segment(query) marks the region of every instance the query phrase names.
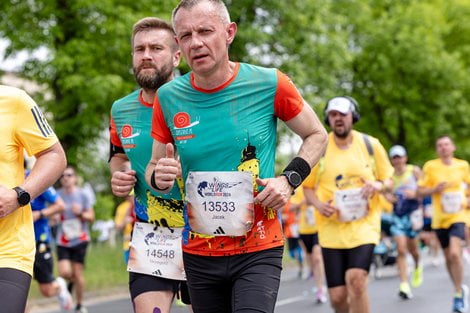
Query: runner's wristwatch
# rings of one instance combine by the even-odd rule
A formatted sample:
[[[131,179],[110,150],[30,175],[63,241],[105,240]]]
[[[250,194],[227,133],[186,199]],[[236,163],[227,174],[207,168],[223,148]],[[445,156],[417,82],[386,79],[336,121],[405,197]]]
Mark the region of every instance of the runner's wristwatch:
[[[301,185],[302,181],[302,177],[301,176],[298,172],[294,171],[285,171],[280,175],[286,177],[289,184],[291,186],[295,189],[296,188]]]
[[[17,200],[20,206],[24,206],[28,204],[30,202],[31,198],[29,193],[22,188],[18,186],[13,188],[17,194]]]

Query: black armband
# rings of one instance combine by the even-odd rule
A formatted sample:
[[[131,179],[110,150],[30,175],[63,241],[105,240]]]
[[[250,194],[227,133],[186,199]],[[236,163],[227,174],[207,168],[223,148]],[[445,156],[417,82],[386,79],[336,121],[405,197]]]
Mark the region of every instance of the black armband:
[[[293,171],[299,174],[302,182],[307,178],[311,171],[311,168],[308,162],[303,159],[303,158],[299,157],[295,157],[288,165],[284,170],[283,173],[289,172]]]
[[[110,142],[110,149],[108,163],[109,163],[111,159],[114,155],[119,153],[124,154],[125,154],[124,148],[122,147],[117,146]]]
[[[155,181],[155,170],[153,170],[151,174],[150,181],[150,183],[151,187],[155,189],[155,190],[162,191],[166,190],[169,188],[165,188],[163,189],[158,187]]]

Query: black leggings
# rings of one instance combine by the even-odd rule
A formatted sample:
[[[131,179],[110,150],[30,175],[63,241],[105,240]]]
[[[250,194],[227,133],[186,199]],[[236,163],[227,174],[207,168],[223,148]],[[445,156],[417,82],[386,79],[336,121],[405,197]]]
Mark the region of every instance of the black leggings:
[[[24,313],[28,294],[31,281],[31,276],[24,272],[19,270],[8,268],[0,268],[0,297],[1,313]]]

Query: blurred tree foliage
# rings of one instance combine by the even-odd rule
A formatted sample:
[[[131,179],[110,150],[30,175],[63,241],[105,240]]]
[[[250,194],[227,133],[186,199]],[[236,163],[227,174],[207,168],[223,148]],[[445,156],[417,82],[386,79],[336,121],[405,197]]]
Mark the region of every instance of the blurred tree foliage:
[[[230,51],[233,60],[277,67],[292,77],[306,99],[322,118],[323,105],[329,97],[345,94],[352,95],[360,102],[362,118],[357,128],[381,139],[387,147],[397,142],[408,146],[413,161],[420,164],[426,159],[434,157],[434,138],[444,132],[453,136],[459,148],[459,157],[470,158],[469,134],[470,122],[470,4],[468,0],[298,0],[287,1],[266,0],[226,0],[232,19],[238,23],[238,33]],[[30,59],[21,71],[23,76],[46,86],[50,97],[45,93],[34,97],[52,114],[54,127],[67,151],[69,160],[73,165],[83,160],[83,156],[92,153],[108,124],[109,109],[114,100],[125,95],[136,87],[131,71],[130,36],[133,23],[145,16],[157,16],[169,20],[171,10],[178,1],[78,0],[8,0],[0,2],[0,36],[9,39],[8,54],[23,50],[32,51],[40,47],[46,47],[49,55],[45,61]],[[184,62],[179,69],[184,74],[188,69]]]

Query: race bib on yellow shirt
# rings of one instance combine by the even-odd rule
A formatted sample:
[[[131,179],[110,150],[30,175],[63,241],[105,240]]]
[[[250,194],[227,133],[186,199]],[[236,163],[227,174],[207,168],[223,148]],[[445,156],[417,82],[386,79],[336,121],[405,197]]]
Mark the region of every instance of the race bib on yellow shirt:
[[[147,223],[137,222],[134,226],[129,252],[128,271],[166,278],[176,280],[186,280],[183,264],[181,241],[182,228],[177,228],[171,229],[160,227],[154,231],[154,225]]]
[[[339,211],[339,215],[338,219],[342,222],[348,222],[353,221],[359,219],[363,217],[367,214],[368,201],[361,196],[361,188],[353,188],[355,189],[339,190],[334,192],[335,204]]]
[[[246,234],[252,228],[254,217],[253,183],[252,174],[249,172],[189,172],[186,182],[186,200],[188,219],[192,231],[203,234],[218,236],[241,236]]]
[[[443,210],[446,213],[455,213],[461,210],[462,208],[462,193],[460,192],[446,192],[441,195],[441,202]]]
[[[82,233],[82,224],[81,220],[77,218],[72,218],[74,219],[68,219],[63,221],[62,224],[62,228],[64,235],[67,240],[72,240],[80,237]]]
[[[299,225],[297,224],[292,224],[288,227],[290,228],[291,235],[292,237],[290,238],[298,238],[299,236]]]
[[[305,216],[306,224],[309,226],[314,226],[315,224],[315,217],[314,210],[315,212],[315,207],[310,205],[306,207]]]

